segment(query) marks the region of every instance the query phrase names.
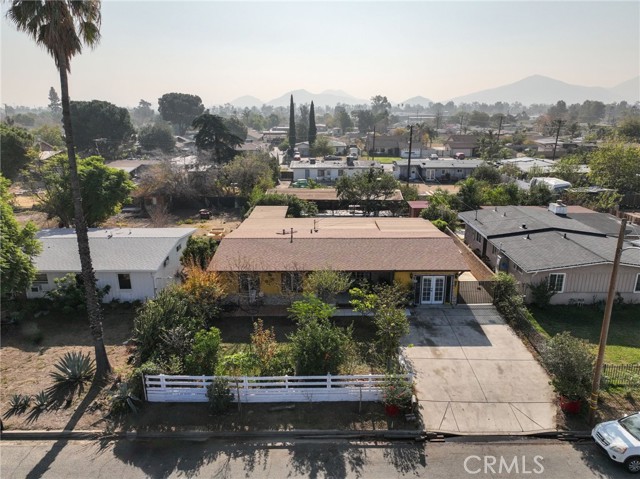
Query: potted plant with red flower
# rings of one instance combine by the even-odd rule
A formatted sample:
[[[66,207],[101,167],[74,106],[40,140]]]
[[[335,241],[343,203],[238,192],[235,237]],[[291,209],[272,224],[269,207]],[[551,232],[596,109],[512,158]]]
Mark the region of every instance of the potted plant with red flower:
[[[388,416],[393,417],[397,416],[402,410],[406,410],[410,407],[413,394],[413,389],[411,381],[404,375],[387,375],[382,387],[382,401],[385,407],[385,412]]]

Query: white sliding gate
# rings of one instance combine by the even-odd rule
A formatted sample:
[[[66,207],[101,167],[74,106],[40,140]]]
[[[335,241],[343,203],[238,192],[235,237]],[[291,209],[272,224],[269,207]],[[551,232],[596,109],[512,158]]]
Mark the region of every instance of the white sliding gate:
[[[385,375],[352,375],[336,376],[328,375],[326,376],[283,376],[261,377],[225,377],[236,401],[245,403],[296,402],[361,401],[380,401],[382,397],[382,387],[385,380]],[[206,388],[213,382],[214,376],[145,375],[144,379],[145,399],[150,402],[207,402]],[[412,377],[408,373],[407,379],[412,382]]]

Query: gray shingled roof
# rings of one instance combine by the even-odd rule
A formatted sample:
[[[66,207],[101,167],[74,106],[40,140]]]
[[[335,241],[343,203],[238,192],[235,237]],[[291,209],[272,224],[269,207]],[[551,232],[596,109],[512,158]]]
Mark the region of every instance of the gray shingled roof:
[[[523,231],[530,232],[555,230],[565,232],[581,232],[586,234],[605,235],[608,231],[589,225],[582,214],[559,216],[543,207],[531,206],[498,206],[477,210],[477,220],[475,211],[466,211],[458,215],[463,221],[488,238],[518,234]],[[593,215],[600,215],[609,216],[602,213],[593,213]],[[603,217],[599,222],[605,221]]]
[[[120,229],[89,229],[89,240],[94,270],[98,272],[108,271],[145,272],[156,271],[180,239],[192,235],[196,230],[192,228],[124,228]],[[49,229],[38,231],[37,238],[42,242],[42,251],[34,260],[35,268],[41,272],[80,272],[81,268],[75,231],[71,229]]]
[[[496,238],[490,242],[503,251],[506,256],[526,272],[534,272],[600,264],[609,264],[613,262],[617,238],[596,236],[573,233],[550,232],[530,233],[524,232],[515,236]],[[632,249],[622,253],[621,265],[640,266],[640,250]]]

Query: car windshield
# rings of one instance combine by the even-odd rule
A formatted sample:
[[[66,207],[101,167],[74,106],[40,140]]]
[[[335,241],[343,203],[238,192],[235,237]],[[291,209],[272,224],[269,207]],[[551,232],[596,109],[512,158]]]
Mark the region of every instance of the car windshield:
[[[640,413],[634,414],[627,417],[623,418],[618,421],[622,427],[638,440],[640,441]]]

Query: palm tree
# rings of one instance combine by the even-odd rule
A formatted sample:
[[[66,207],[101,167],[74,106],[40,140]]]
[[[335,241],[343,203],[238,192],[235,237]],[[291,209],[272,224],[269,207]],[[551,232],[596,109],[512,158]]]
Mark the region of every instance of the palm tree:
[[[43,47],[53,57],[60,76],[62,113],[69,165],[71,189],[74,207],[76,232],[81,265],[82,277],[85,290],[88,319],[95,348],[96,362],[96,379],[102,380],[111,370],[103,340],[102,312],[96,291],[96,280],[92,265],[86,221],[83,213],[70,113],[70,105],[67,75],[70,71],[70,59],[81,52],[83,44],[93,47],[100,41],[101,2],[97,0],[74,1],[70,0],[13,0],[7,14],[7,18],[14,23],[19,31],[23,31],[33,38],[37,45]]]

